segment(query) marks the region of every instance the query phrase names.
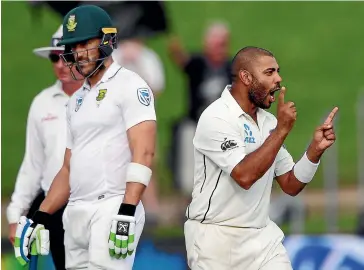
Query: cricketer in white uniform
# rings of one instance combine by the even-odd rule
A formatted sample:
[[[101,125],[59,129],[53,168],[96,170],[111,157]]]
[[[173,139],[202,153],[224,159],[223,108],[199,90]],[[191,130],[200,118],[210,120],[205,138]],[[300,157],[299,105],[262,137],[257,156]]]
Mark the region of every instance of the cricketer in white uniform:
[[[280,86],[281,80],[279,73],[279,67],[272,53],[264,49],[253,47],[246,47],[239,51],[233,60],[233,83],[225,88],[220,98],[209,106],[200,117],[193,142],[195,150],[194,186],[192,200],[186,212],[187,220],[184,227],[188,264],[191,269],[217,270],[233,270],[237,269],[252,270],[292,270],[290,261],[282,243],[284,235],[280,228],[269,218],[268,213],[273,180],[275,177],[283,191],[292,196],[296,195],[312,180],[319,164],[320,157],[326,149],[334,143],[335,139],[332,123],[333,118],[338,109],[333,110],[323,125],[316,129],[313,140],[301,159],[295,163],[283,144],[296,119],[296,110],[293,102],[284,102],[285,88]],[[274,93],[280,90],[277,117],[266,111],[275,100]]]
[[[28,249],[34,240],[36,244],[37,254],[42,255],[47,254],[49,243],[47,225],[51,216],[65,201],[69,200],[63,218],[65,233],[66,269],[102,269],[117,270],[132,269],[136,248],[144,226],[144,209],[140,199],[150,180],[152,172],[150,168],[153,159],[156,131],[156,119],[153,96],[150,88],[137,74],[120,66],[112,60],[111,55],[116,43],[116,29],[112,25],[111,19],[103,9],[92,5],[83,5],[72,10],[65,16],[63,24],[63,37],[59,45],[65,45],[64,60],[70,68],[75,67],[86,79],[83,87],[72,96],[67,107],[67,123],[68,127],[67,144],[63,165],[53,182],[47,196],[34,216],[31,220],[23,219],[20,223],[18,236],[22,245],[18,252],[24,261],[28,262]]]
[[[55,176],[61,167],[63,162],[64,150],[66,146],[66,105],[71,95],[82,86],[83,81],[74,81],[69,70],[64,64],[59,55],[64,51],[64,46],[58,47],[56,46],[62,37],[62,26],[61,25],[52,36],[50,46],[38,48],[33,50],[34,54],[50,61],[57,80],[53,85],[44,89],[33,98],[28,114],[26,129],[26,147],[23,160],[17,176],[14,193],[12,194],[11,201],[7,209],[7,217],[9,224],[9,235],[10,241],[14,244],[16,229],[18,221],[23,214],[33,215],[30,208],[39,207],[37,194],[41,200],[48,191]],[[51,248],[54,263],[57,270],[65,269],[63,237],[64,233],[62,223],[63,207],[54,215],[51,224],[52,228],[51,237],[62,243],[60,244],[52,243]]]

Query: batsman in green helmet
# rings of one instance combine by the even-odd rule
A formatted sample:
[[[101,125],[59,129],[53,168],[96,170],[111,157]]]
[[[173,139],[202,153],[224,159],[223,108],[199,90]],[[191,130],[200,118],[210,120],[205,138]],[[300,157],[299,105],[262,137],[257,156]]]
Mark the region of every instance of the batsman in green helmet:
[[[76,66],[77,71],[84,77],[92,80],[92,77],[102,70],[106,68],[108,60],[117,45],[117,30],[114,26],[113,28],[111,19],[107,13],[102,9],[96,6],[87,5],[73,10],[64,18],[63,24],[64,28],[63,33],[63,38],[58,44],[58,46],[63,45],[65,46],[65,50],[61,57],[70,68],[75,80],[76,78],[71,67]]]
[[[111,55],[116,46],[116,30],[108,14],[101,8],[91,5],[83,5],[70,11],[65,17],[63,23],[63,38],[57,45],[65,45],[65,51],[61,56],[71,73],[74,68],[86,79],[81,88],[72,95],[66,108],[67,130],[66,148],[63,165],[54,179],[47,195],[36,214],[38,218],[22,224],[18,228],[22,239],[19,243],[20,251],[25,250],[34,240],[38,244],[41,236],[29,228],[42,228],[43,240],[49,231],[46,225],[58,209],[67,204],[63,217],[63,225],[65,232],[64,241],[66,257],[66,269],[87,269],[132,270],[136,248],[144,227],[145,215],[141,197],[150,180],[152,173],[151,168],[155,149],[156,129],[156,116],[152,91],[146,82],[137,74],[121,66],[112,59]],[[40,255],[47,255],[49,251],[44,243],[36,252]],[[72,73],[76,80],[79,76]]]

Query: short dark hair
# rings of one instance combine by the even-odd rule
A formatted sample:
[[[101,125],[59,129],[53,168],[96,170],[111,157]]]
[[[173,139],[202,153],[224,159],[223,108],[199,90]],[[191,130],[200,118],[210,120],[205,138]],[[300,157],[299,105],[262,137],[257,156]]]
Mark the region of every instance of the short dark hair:
[[[269,56],[274,57],[273,53],[268,50],[261,48],[252,46],[248,46],[239,50],[234,57],[232,61],[232,81],[234,81],[234,79],[238,77],[239,70],[240,70],[244,69],[249,71],[251,68],[252,63],[259,57],[264,56]]]

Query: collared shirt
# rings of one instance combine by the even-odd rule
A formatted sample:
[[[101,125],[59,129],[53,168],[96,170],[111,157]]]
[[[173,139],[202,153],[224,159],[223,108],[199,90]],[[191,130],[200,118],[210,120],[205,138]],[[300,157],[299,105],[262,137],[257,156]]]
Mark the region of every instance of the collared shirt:
[[[33,100],[28,115],[26,133],[26,145],[25,154],[16,181],[14,193],[12,194],[11,201],[8,207],[7,214],[9,223],[17,223],[21,215],[30,208],[30,206],[40,189],[47,193],[54,178],[63,164],[64,155],[66,143],[66,107],[69,97],[62,89],[61,81],[57,81],[54,85],[41,91]]]
[[[263,176],[248,190],[242,189],[230,175],[235,166],[248,154],[258,149],[265,141],[277,124],[276,118],[268,112],[262,109],[258,109],[257,116],[258,125],[248,114],[244,112],[230,93],[230,86],[227,86],[219,99],[210,105],[202,114],[199,120],[193,142],[195,154],[194,185],[192,196],[192,201],[186,212],[187,217],[201,222],[228,226],[252,228],[261,228],[266,226],[270,220],[268,214],[273,178],[288,172],[293,168],[294,164],[292,157],[285,148],[281,147],[273,164]]]
[[[153,95],[147,83],[137,74],[120,66],[114,61],[99,82],[91,88],[87,83],[71,97],[67,107],[67,123],[68,127],[67,148],[71,149],[70,172],[70,183],[71,191],[69,205],[85,201],[91,201],[106,197],[125,193],[126,183],[126,168],[132,158],[127,135],[127,130],[143,121],[156,120]]]

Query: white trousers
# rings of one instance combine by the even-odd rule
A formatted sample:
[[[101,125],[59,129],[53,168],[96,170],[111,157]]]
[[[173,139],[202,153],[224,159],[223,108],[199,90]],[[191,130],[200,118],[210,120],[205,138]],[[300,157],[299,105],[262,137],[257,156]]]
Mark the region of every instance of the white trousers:
[[[275,223],[271,222],[265,228],[259,229],[250,229],[222,226],[211,224],[202,224],[198,221],[188,220],[185,224],[184,229],[188,262],[188,266],[193,270],[288,270],[292,270],[291,263],[282,242],[284,236],[282,232]]]
[[[125,259],[119,259],[111,258],[109,254],[108,242],[112,217],[117,213],[124,197],[120,195],[98,200],[99,201],[90,202],[74,205],[67,205],[63,217],[63,224],[65,232],[65,238],[66,270],[73,270],[85,269],[92,270],[100,269],[105,270],[131,270],[133,266],[136,249],[131,257],[129,256]],[[137,245],[142,233],[145,222],[145,213],[142,203],[138,204],[135,215],[136,221],[135,241]]]

